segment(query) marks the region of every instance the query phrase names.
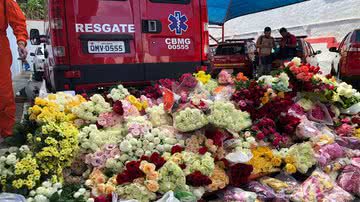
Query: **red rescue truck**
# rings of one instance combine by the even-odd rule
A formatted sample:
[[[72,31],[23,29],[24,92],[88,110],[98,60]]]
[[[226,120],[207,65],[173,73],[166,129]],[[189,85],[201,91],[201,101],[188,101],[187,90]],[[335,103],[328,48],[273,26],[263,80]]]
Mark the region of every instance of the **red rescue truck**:
[[[45,71],[45,79],[52,90],[58,91],[65,90],[73,90],[80,91],[92,89],[96,87],[112,85],[116,83],[139,82],[157,80],[163,78],[175,78],[186,72],[193,72],[197,68],[208,65],[208,51],[209,45],[208,20],[206,0],[49,0],[47,6],[49,10],[45,35],[40,35],[38,30],[30,30],[30,36],[32,44],[37,45],[45,40],[46,44],[45,53],[46,60]]]

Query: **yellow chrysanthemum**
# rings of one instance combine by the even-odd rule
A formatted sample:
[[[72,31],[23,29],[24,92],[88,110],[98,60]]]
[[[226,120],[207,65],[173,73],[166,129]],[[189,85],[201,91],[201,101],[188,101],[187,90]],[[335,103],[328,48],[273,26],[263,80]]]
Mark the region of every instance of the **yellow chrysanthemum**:
[[[296,168],[293,164],[287,163],[285,167],[285,172],[288,172],[286,173],[292,174],[296,172]]]

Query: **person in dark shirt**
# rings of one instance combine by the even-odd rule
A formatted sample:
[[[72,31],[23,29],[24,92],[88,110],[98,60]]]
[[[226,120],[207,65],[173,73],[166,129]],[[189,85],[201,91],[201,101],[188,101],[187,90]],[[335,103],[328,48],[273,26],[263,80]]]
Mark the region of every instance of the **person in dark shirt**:
[[[280,30],[280,34],[281,34],[283,38],[281,39],[280,46],[280,55],[281,59],[285,61],[289,61],[293,59],[296,55],[297,40],[295,36],[292,34],[288,32],[286,28],[281,28]]]

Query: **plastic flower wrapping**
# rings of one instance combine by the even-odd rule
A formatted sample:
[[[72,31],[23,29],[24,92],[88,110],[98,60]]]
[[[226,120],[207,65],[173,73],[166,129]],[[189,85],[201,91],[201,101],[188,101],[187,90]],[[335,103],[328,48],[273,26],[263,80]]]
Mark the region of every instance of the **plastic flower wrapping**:
[[[129,90],[120,85],[95,94],[73,95],[60,92],[35,99],[23,121],[14,128],[14,136],[5,139],[6,147],[0,149],[0,190],[6,194],[0,194],[0,200],[12,193],[34,202],[62,201],[89,202],[131,201],[135,202],[166,201],[306,201],[348,201],[359,200],[360,158],[360,93],[350,85],[328,75],[321,75],[318,67],[302,64],[300,58],[295,58],[281,69],[273,72],[271,76],[263,76],[256,80],[247,78],[241,73],[233,75],[225,70],[213,78],[203,70],[182,75],[179,79],[163,79],[143,88]]]

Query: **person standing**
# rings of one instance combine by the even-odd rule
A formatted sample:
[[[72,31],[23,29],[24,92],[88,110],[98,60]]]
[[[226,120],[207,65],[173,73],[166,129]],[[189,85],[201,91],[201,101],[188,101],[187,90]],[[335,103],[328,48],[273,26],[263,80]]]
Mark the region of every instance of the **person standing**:
[[[15,123],[15,113],[16,109],[14,96],[12,83],[11,70],[12,57],[9,45],[9,42],[7,38],[6,31],[9,25],[11,26],[17,39],[18,51],[22,60],[26,60],[27,52],[26,47],[28,36],[26,28],[26,19],[23,13],[18,5],[15,0],[0,0],[0,136],[6,137],[7,136],[11,136],[12,134],[13,127]]]
[[[271,37],[271,28],[267,26],[264,30],[264,34],[260,36],[257,40],[256,46],[258,50],[259,58],[259,67],[258,76],[260,76],[266,74],[270,74],[272,65],[272,50],[275,46],[275,42],[273,37]]]
[[[288,32],[286,28],[281,28],[279,32],[280,32],[281,36],[283,37],[280,43],[280,53],[281,59],[285,61],[289,61],[293,59],[296,55],[297,40],[295,36],[292,34]]]

